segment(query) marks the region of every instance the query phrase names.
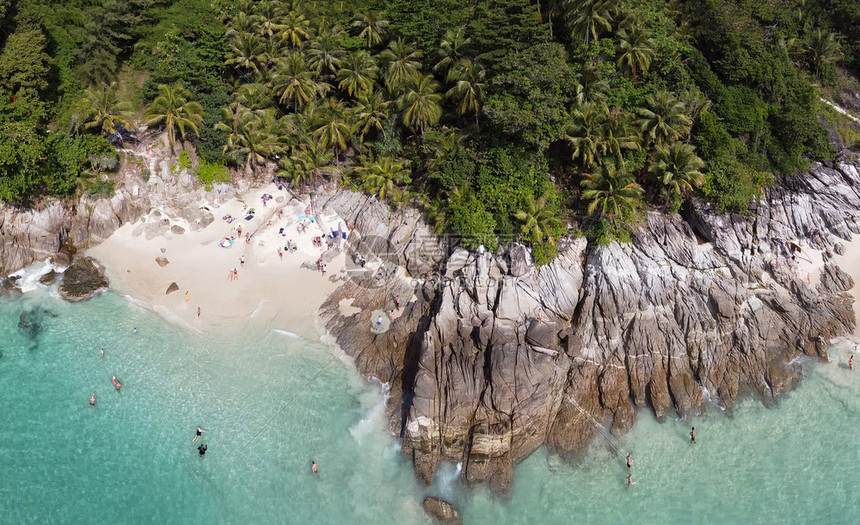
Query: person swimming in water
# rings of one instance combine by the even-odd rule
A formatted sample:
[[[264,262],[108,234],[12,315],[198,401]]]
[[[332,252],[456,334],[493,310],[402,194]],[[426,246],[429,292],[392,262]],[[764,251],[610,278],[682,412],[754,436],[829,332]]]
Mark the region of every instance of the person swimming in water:
[[[691,430],[690,435],[691,439],[690,443],[694,443],[696,442],[695,427],[692,427]]]
[[[853,370],[854,357],[855,356],[851,355],[848,361],[848,364],[849,370]]]
[[[635,483],[632,479],[632,475],[628,473],[627,478],[627,482],[628,486],[632,486],[636,484]]]
[[[104,349],[105,348],[101,348],[100,354],[102,358],[103,358],[105,354]]]
[[[135,326],[133,329],[133,334],[137,334],[138,332],[137,328]]]
[[[117,380],[115,376],[116,375],[112,376],[112,380],[111,380],[113,385],[116,386],[117,382]]]
[[[116,390],[119,392],[122,386],[122,384],[118,379],[115,384]]]
[[[192,442],[195,443],[199,440],[202,434],[206,432],[205,430],[200,427],[197,427],[196,434]]]
[[[632,468],[633,462],[631,455],[632,454],[628,454],[626,460],[628,469]]]
[[[312,462],[312,472],[313,474],[317,474],[318,472],[318,466],[317,462],[313,461]]]
[[[208,446],[204,444],[202,444],[198,447],[199,455],[201,456],[205,455],[206,452],[208,448]]]
[[[94,393],[90,395],[89,405],[91,406],[95,406],[96,399]]]

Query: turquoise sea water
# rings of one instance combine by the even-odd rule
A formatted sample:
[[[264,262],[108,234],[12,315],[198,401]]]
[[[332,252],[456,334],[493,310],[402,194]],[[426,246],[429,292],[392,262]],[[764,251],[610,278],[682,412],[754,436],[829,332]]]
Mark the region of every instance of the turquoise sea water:
[[[0,305],[0,523],[429,523],[420,506],[424,495],[450,497],[464,513],[464,523],[860,523],[860,483],[855,473],[860,462],[860,370],[846,370],[847,348],[833,347],[831,364],[806,364],[803,385],[770,409],[754,401],[742,402],[731,419],[715,409],[689,423],[670,419],[660,424],[644,412],[633,431],[619,442],[634,455],[633,488],[627,488],[624,462],[599,446],[580,465],[572,466],[541,450],[517,467],[511,498],[496,498],[486,489],[459,486],[456,465],[443,465],[433,486],[425,487],[415,480],[410,464],[401,457],[397,441],[386,433],[381,389],[358,379],[353,369],[324,343],[299,339],[274,331],[291,329],[254,320],[240,333],[194,334],[110,292],[85,303],[67,304],[43,287]],[[192,442],[196,426],[203,426],[208,453],[201,458]],[[689,445],[689,424],[697,426],[697,444]],[[110,385],[113,374],[124,383],[120,394]],[[310,460],[319,462],[320,474],[310,475]],[[91,392],[97,394],[96,408],[87,406]],[[22,312],[34,323],[19,327]]]

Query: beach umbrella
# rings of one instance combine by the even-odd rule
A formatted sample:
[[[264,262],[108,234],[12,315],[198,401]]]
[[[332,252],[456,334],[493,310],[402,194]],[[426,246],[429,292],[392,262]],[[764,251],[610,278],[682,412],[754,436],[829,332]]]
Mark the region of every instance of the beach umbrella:
[[[226,237],[222,239],[222,241],[218,244],[223,248],[230,248],[232,245],[234,241]]]

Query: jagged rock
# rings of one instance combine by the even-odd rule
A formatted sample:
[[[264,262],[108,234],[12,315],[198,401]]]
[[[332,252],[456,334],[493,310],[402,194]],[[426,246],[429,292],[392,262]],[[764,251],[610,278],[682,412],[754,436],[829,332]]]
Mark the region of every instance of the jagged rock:
[[[168,287],[166,291],[166,295],[168,295],[179,290],[178,284],[176,282],[172,282]]]
[[[6,277],[0,277],[0,295],[5,295],[18,294],[22,293],[22,292],[18,284],[19,276],[8,276]]]
[[[161,267],[163,267],[169,264],[169,260],[165,257],[158,256],[155,260],[157,264]]]
[[[170,229],[170,232],[177,235],[180,235],[185,233],[185,229],[182,227],[178,225],[172,225]]]
[[[64,267],[70,265],[77,251],[76,247],[71,243],[67,242],[61,246],[57,253],[51,257],[51,261],[55,266]]]
[[[426,513],[437,520],[444,522],[459,522],[461,519],[461,514],[452,504],[442,499],[433,497],[427,497],[424,500],[422,505]]]
[[[54,270],[50,270],[50,271],[40,276],[39,281],[42,285],[49,286],[55,282],[57,274]]]
[[[845,251],[845,247],[843,243],[839,242],[838,242],[834,244],[833,248],[833,252],[834,252],[839,255],[844,255]]]
[[[76,302],[88,299],[107,288],[109,284],[108,280],[104,273],[104,268],[91,257],[77,257],[65,271],[58,290],[61,297],[70,302]]]
[[[388,410],[392,431],[402,436],[402,452],[414,462],[417,476],[429,483],[440,460],[463,461],[462,477],[469,482],[488,481],[503,492],[510,486],[513,465],[545,442],[566,456],[580,454],[593,439],[624,433],[634,425],[639,408],[649,406],[660,419],[674,412],[685,418],[716,404],[730,412],[738,396],[747,391],[768,402],[794,386],[802,377],[794,359],[803,353],[825,359],[827,349],[820,341],[852,332],[855,322],[850,295],[851,279],[832,262],[825,264],[817,290],[794,270],[788,242],[801,246],[800,258],[837,250],[834,239],[849,240],[860,228],[845,211],[860,208],[860,174],[851,163],[829,168],[820,165],[807,174],[781,179],[758,204],[755,223],[737,215],[715,212],[707,203],[694,202],[685,218],[652,212],[634,232],[632,242],[587,248],[583,239],[559,243],[559,258],[536,271],[524,246],[514,244],[497,256],[440,248],[440,253],[450,253],[442,280],[434,276],[414,285],[415,302],[408,315],[396,320],[391,331],[376,339],[360,330],[370,319],[339,316],[336,304],[346,298],[365,312],[381,306],[386,299],[354,282],[343,285],[321,309],[327,325],[364,375],[385,378],[391,386]],[[397,232],[389,234],[380,223],[388,210],[375,210],[376,204],[361,197],[334,196],[324,202],[356,218],[358,235],[375,235],[400,242],[399,262],[416,267],[418,235],[406,235],[400,218],[387,220]],[[807,231],[819,230],[815,245],[807,243]],[[362,220],[361,206],[369,207],[372,219]]]

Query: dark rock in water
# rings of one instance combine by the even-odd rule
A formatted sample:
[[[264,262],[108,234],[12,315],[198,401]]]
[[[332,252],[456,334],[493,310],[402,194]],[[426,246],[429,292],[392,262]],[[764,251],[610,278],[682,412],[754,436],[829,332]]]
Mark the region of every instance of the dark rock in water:
[[[30,312],[23,312],[19,318],[18,328],[19,328],[32,338],[36,336],[41,329],[41,325]]]
[[[57,274],[54,270],[50,270],[49,272],[43,275],[39,278],[39,282],[45,286],[49,286],[55,282]]]
[[[166,291],[166,295],[168,295],[179,290],[178,284],[176,282],[172,282],[169,286]]]
[[[20,288],[17,283],[19,279],[19,276],[10,276],[8,277],[0,277],[0,295],[20,294],[22,292]]]
[[[76,258],[63,274],[63,278],[58,290],[61,297],[70,302],[75,302],[88,299],[107,288],[109,284],[108,280],[104,273],[104,269],[91,257]]]
[[[459,522],[461,519],[461,514],[452,504],[442,499],[433,497],[426,497],[423,502],[423,508],[428,515],[442,522]]]
[[[163,267],[169,264],[169,260],[165,257],[157,257],[155,260],[160,267]]]

